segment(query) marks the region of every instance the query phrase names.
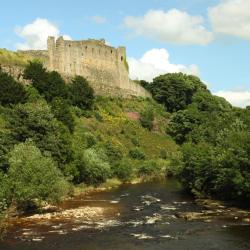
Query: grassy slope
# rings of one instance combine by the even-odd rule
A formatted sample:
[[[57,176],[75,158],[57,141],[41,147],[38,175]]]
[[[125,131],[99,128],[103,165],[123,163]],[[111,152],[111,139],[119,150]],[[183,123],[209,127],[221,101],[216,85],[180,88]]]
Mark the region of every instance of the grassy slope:
[[[5,49],[0,49],[0,64],[15,66],[25,66],[30,59],[31,61],[31,58],[25,55],[23,55],[17,52],[9,51]]]
[[[165,130],[168,119],[168,113],[165,112],[162,106],[149,99],[145,100],[138,98],[131,99],[109,98],[103,98],[97,98],[95,105],[95,116],[88,118],[82,117],[78,119],[76,133],[80,133],[81,129],[87,130],[105,142],[110,141],[122,150],[122,151],[126,156],[130,150],[136,147],[132,142],[132,138],[136,138],[139,142],[140,146],[146,155],[147,159],[156,159],[160,158],[161,151],[164,150],[170,155],[177,151],[177,146],[171,138],[165,134]],[[150,131],[142,127],[139,121],[132,120],[127,117],[127,112],[138,112],[140,113],[149,108],[154,110],[157,124],[155,131]]]

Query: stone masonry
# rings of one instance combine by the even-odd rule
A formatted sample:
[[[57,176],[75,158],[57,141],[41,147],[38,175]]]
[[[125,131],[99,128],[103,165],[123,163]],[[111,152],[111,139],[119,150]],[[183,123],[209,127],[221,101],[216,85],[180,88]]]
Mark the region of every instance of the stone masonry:
[[[18,51],[24,54],[37,58],[41,57],[47,68],[52,71],[53,70],[57,71],[67,78],[70,78],[76,75],[84,76],[90,83],[94,89],[97,95],[117,96],[126,97],[133,96],[150,97],[150,95],[143,87],[129,79],[128,65],[126,59],[126,51],[125,47],[121,47],[115,48],[107,45],[103,39],[99,40],[90,39],[86,40],[78,41],[64,40],[62,36],[55,40],[55,37],[48,37],[48,51]]]

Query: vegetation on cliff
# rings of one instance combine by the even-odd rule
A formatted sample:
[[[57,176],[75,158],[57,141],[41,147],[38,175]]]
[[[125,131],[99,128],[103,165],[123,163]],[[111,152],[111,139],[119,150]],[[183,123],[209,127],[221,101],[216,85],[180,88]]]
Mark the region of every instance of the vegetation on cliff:
[[[178,147],[172,138],[165,133],[166,127],[169,117],[163,106],[150,99],[132,98],[128,99],[101,97],[95,97],[92,89],[84,78],[77,76],[68,83],[56,72],[48,72],[39,62],[32,62],[25,67],[24,77],[32,83],[28,86],[24,86],[5,73],[0,70],[0,93],[5,93],[7,88],[8,93],[0,95],[0,210],[3,211],[11,205],[15,205],[19,210],[24,210],[38,206],[44,202],[55,202],[71,191],[73,185],[84,184],[97,186],[114,177],[126,182],[136,177],[145,178],[162,176],[173,171],[170,164],[170,159],[175,156]]]
[[[213,96],[199,78],[182,74],[168,74],[155,78],[152,83],[139,82],[151,92],[154,99],[131,98],[127,99],[95,96],[86,79],[78,76],[67,83],[57,72],[48,72],[39,62],[32,62],[25,67],[24,76],[32,84],[24,86],[0,70],[0,214],[12,205],[22,210],[38,206],[44,202],[56,202],[71,192],[74,185],[83,184],[97,186],[114,177],[126,182],[138,177],[144,179],[174,174],[179,176],[186,187],[195,194],[201,196],[211,196],[236,201],[250,201],[250,109],[235,108],[222,98]]]
[[[197,77],[185,75],[181,73],[175,74],[168,74],[160,76],[154,79],[152,83],[148,83],[144,81],[142,83],[152,94],[155,100],[163,104],[167,111],[171,112],[170,120],[166,131],[180,146],[180,155],[173,163],[180,166],[180,178],[187,188],[195,194],[201,196],[210,196],[235,202],[241,202],[245,205],[250,205],[250,106],[244,109],[233,107],[223,98],[212,95],[206,87]]]

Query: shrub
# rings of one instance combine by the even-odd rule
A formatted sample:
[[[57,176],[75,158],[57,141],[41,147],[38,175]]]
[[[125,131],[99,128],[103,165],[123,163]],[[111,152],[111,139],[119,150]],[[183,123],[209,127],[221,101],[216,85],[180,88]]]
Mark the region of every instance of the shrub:
[[[7,106],[13,104],[15,104],[25,102],[26,98],[26,92],[23,85],[20,83],[14,80],[14,78],[1,70],[1,67],[0,69],[0,105]]]
[[[143,160],[146,158],[145,153],[139,148],[135,148],[129,151],[129,156],[134,159]]]
[[[133,175],[133,162],[131,160],[124,158],[126,159],[124,159],[118,163],[113,167],[113,174],[122,181],[125,182],[130,181],[132,179]]]
[[[55,97],[57,98],[54,98],[51,104],[52,111],[55,117],[64,124],[68,128],[71,133],[73,132],[75,124],[74,123],[74,119],[72,114],[70,110],[70,107],[67,101],[61,98]]]
[[[139,147],[140,145],[139,139],[135,137],[133,137],[131,138],[131,142],[132,142],[134,146]]]
[[[96,137],[90,132],[87,132],[84,134],[86,143],[86,147],[89,148],[94,147],[92,146],[96,145],[97,141]]]
[[[106,181],[111,175],[111,169],[109,163],[104,160],[100,155],[97,150],[91,148],[86,150],[85,150],[83,154],[79,154],[77,157],[76,161],[76,165],[79,171],[79,182],[84,182],[88,184],[98,185]]]
[[[144,161],[141,165],[138,170],[138,174],[141,176],[155,176],[160,174],[161,172],[161,165],[156,162],[155,160],[151,160],[147,161]]]
[[[91,109],[93,104],[94,98],[94,91],[92,87],[91,87],[86,79],[80,76],[76,76],[72,81],[69,87],[69,94],[71,102],[74,106],[77,106],[82,109],[86,110]]]
[[[63,178],[60,172],[51,158],[43,156],[38,148],[30,141],[26,141],[25,143],[21,143],[15,146],[13,150],[10,153],[10,159],[9,157],[10,167],[8,173],[10,180],[12,191],[13,199],[17,202],[18,206],[25,209],[29,204],[35,201],[41,202],[42,201],[50,201],[54,202],[59,200],[63,196],[67,190],[67,183]]]
[[[110,142],[108,142],[104,144],[104,148],[105,152],[108,157],[110,163],[113,163],[122,159],[123,155],[122,151],[116,146],[112,143]]]
[[[166,150],[162,149],[160,152],[160,158],[163,159],[167,159],[168,155],[168,154]]]
[[[152,109],[148,109],[141,113],[140,120],[141,125],[145,128],[146,128],[151,131],[153,129],[154,113]]]

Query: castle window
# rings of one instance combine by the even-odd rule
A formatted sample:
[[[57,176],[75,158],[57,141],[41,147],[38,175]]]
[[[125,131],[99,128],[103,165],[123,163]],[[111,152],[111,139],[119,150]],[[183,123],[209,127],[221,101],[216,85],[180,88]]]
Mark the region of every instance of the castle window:
[[[121,56],[121,61],[123,61],[123,56]]]
[[[85,46],[86,51],[87,50],[87,46]]]
[[[112,49],[111,51],[111,55],[113,53]]]

